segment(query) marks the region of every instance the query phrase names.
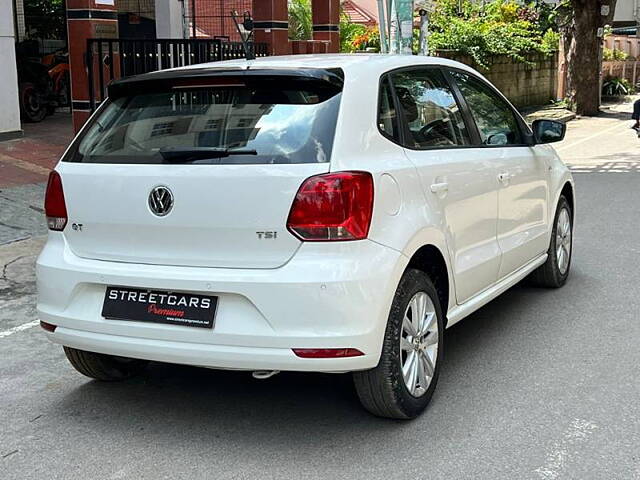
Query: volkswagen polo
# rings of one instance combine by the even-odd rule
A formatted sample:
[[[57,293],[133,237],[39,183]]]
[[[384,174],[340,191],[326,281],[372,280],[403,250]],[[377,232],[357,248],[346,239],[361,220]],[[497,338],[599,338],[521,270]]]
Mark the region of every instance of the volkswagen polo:
[[[282,57],[214,63],[152,73],[116,81],[108,87],[108,96],[75,138],[49,178],[45,203],[49,237],[37,263],[38,313],[49,339],[63,346],[68,360],[80,373],[99,380],[121,380],[139,372],[149,360],[252,372],[259,378],[281,371],[352,372],[356,389],[365,408],[379,417],[414,418],[426,407],[433,394],[442,362],[445,330],[526,277],[544,287],[561,287],[569,276],[575,206],[573,177],[549,144],[563,139],[565,125],[541,119],[529,127],[510,103],[485,78],[465,65],[439,58],[407,56],[323,55]]]

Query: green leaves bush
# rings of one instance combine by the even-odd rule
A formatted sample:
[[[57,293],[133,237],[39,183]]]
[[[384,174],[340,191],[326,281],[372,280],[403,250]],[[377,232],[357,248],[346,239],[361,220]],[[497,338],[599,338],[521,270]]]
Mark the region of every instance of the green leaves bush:
[[[310,0],[288,0],[289,40],[308,40],[312,38],[312,13]]]
[[[559,35],[548,27],[548,16],[537,10],[534,5],[520,5],[512,0],[494,0],[485,4],[469,0],[438,0],[431,18],[429,45],[432,52],[438,50],[453,50],[470,56],[481,66],[487,66],[489,57],[496,55],[506,55],[519,61],[526,62],[526,55],[530,53],[550,54],[558,48]]]
[[[347,15],[343,13],[340,20],[340,51],[344,53],[353,53],[362,50],[367,46],[364,40],[371,30],[363,25],[352,23]],[[379,33],[378,35],[378,46],[379,44]]]
[[[610,49],[604,46],[603,55],[603,59],[607,61],[623,61],[628,59],[629,55],[625,52],[621,50],[617,49]]]
[[[603,96],[622,96],[631,95],[635,93],[635,89],[629,80],[623,78],[615,77],[609,77],[604,80],[602,91]]]

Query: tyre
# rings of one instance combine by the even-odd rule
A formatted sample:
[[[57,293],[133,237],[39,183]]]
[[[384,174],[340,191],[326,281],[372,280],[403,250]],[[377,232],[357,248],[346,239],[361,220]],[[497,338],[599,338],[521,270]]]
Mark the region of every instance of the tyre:
[[[556,211],[549,249],[547,261],[540,267],[531,274],[530,279],[534,285],[550,288],[558,288],[563,286],[566,282],[570,271],[572,255],[573,227],[573,218],[571,206],[564,196],[561,196]]]
[[[21,115],[24,121],[35,123],[42,121],[46,117],[47,113],[46,105],[44,104],[42,96],[36,85],[30,82],[27,82],[20,84],[20,90],[19,95]]]
[[[91,378],[102,381],[118,381],[127,379],[140,373],[147,365],[149,361],[114,356],[84,351],[64,346],[64,351],[67,358],[73,367],[80,373]]]
[[[426,408],[435,390],[439,372],[443,349],[444,318],[436,290],[428,275],[419,270],[409,269],[403,275],[393,301],[386,329],[380,362],[375,369],[353,373],[356,390],[362,404],[368,411],[377,416],[398,419],[408,419],[415,418]]]

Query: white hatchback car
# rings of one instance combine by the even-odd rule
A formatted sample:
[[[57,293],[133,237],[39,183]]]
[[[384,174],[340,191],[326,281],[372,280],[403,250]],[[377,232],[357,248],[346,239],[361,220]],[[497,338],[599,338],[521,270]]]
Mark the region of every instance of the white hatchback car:
[[[575,202],[572,176],[549,144],[564,138],[565,126],[553,121],[535,121],[532,131],[508,101],[480,75],[465,65],[438,58],[407,56],[325,55],[280,57],[215,63],[148,74],[113,82],[103,103],[70,146],[48,181],[45,206],[50,235],[37,264],[39,316],[50,340],[63,345],[69,361],[81,373],[100,380],[119,380],[136,373],[150,360],[253,372],[259,378],[281,371],[354,372],[356,389],[365,408],[379,416],[412,419],[425,408],[433,394],[441,364],[444,331],[527,276],[547,287],[561,287],[569,275]]]

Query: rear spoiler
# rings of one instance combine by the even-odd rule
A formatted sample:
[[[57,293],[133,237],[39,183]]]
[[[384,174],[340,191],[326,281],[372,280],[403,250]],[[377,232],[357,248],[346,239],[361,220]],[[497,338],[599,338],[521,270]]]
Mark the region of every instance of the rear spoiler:
[[[208,68],[177,69],[153,72],[112,81],[108,86],[108,96],[112,99],[144,93],[152,93],[158,91],[166,91],[174,88],[203,87],[228,84],[225,80],[232,79],[244,83],[252,83],[259,79],[262,86],[267,81],[279,86],[290,83],[300,85],[308,82],[314,84],[315,88],[331,90],[335,93],[342,91],[344,82],[344,72],[340,69],[324,69],[308,68],[288,69],[284,68],[258,69],[240,69],[236,68],[218,69]]]

